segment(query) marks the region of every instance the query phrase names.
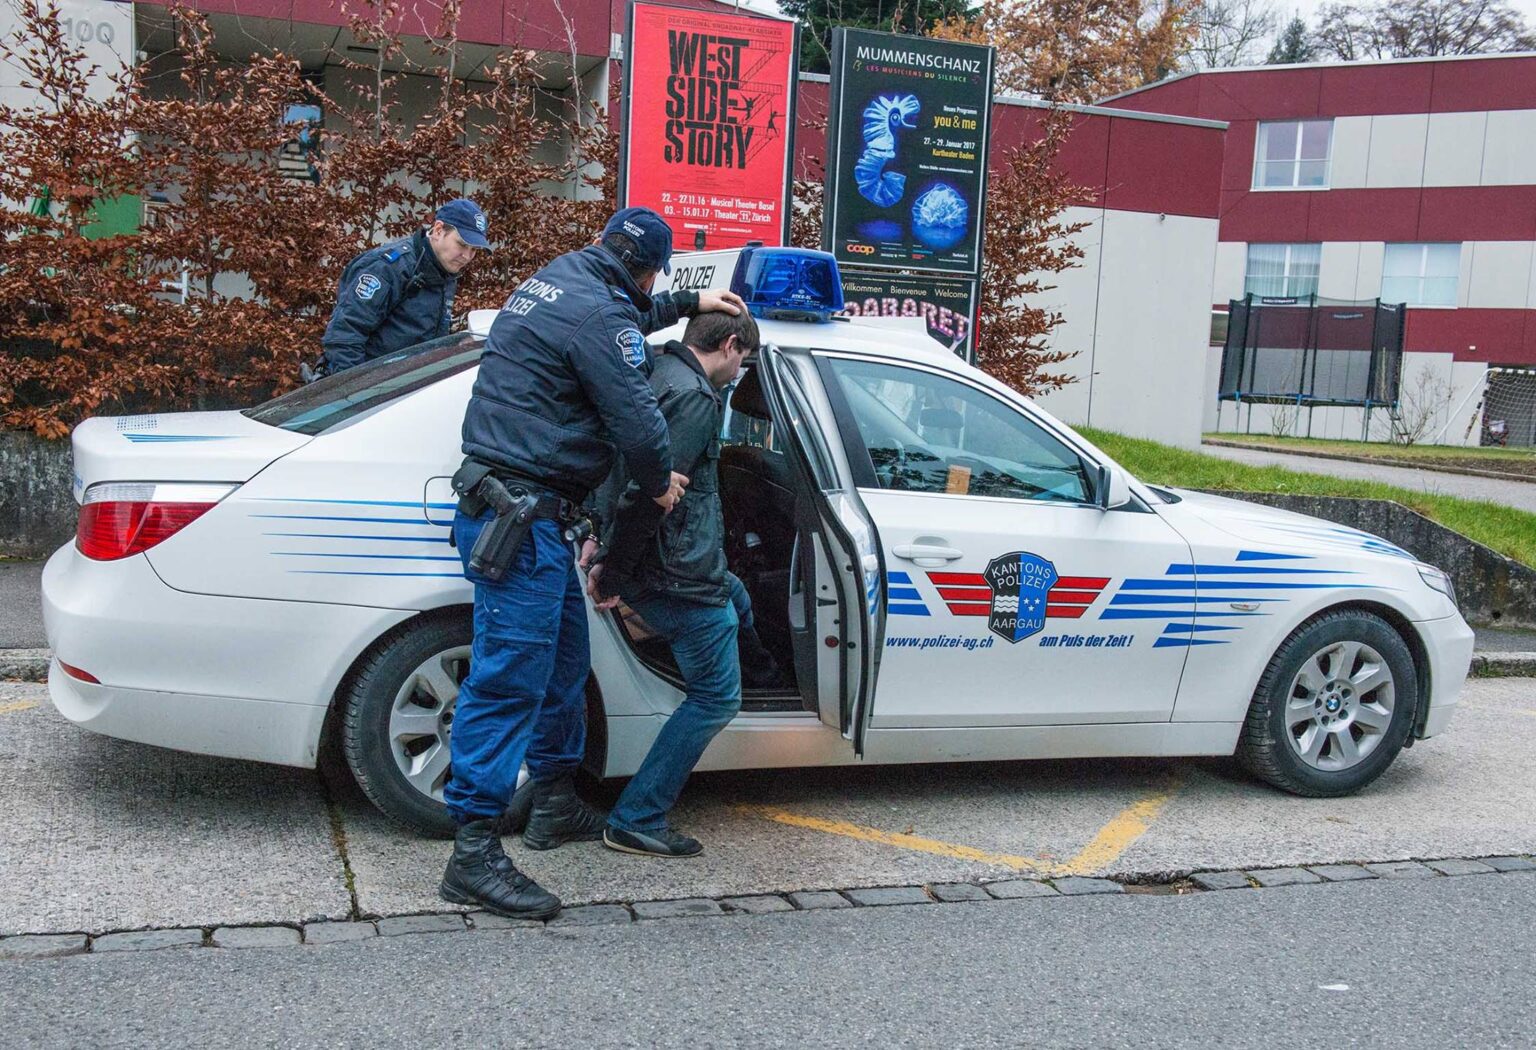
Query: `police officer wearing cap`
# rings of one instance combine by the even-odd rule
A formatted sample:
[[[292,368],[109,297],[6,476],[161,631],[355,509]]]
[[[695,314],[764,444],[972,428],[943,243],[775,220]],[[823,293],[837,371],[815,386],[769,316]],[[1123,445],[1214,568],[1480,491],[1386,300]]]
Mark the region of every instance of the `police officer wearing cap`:
[[[667,426],[647,377],[651,358],[643,335],[701,311],[741,312],[745,305],[730,292],[650,293],[658,271],[670,272],[672,232],[661,216],[646,208],[625,208],[611,218],[596,244],[561,256],[517,287],[492,325],[463,425],[464,464],[454,482],[461,495],[452,535],[476,594],[470,671],[456,699],[445,804],[458,826],[454,849],[439,889],[444,899],[510,916],[546,919],[559,911],[560,900],[518,870],[504,852],[497,829],[526,761],[534,796],[523,845],[538,850],[601,838],[606,819],[576,796],[573,777],[584,753],[586,724],[585,686],[590,667],[587,613],[566,528],[621,455],[639,498],[651,498],[666,511],[676,504],[688,479],[673,472]],[[481,535],[510,521],[528,521],[503,565],[486,573],[471,567]],[[498,516],[491,497],[518,513]]]
[[[458,277],[469,265],[478,251],[490,248],[484,212],[470,200],[461,197],[440,207],[431,226],[401,239],[367,250],[349,262],[339,283],[337,301],[322,340],[327,374],[331,374],[448,333]]]

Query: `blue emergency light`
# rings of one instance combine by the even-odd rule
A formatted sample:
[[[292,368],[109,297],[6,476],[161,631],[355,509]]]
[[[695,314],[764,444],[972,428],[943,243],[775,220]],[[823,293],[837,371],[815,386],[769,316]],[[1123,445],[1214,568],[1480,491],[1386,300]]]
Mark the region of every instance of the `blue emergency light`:
[[[840,276],[835,258],[827,252],[787,247],[766,247],[759,244],[749,244],[741,250],[730,284],[731,290],[742,297],[754,317],[770,319],[825,322],[845,308]]]

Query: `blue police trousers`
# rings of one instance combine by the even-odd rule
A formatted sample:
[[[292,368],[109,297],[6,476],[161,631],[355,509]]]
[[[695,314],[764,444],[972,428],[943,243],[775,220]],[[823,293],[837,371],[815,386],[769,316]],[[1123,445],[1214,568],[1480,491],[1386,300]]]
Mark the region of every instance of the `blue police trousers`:
[[[511,569],[499,584],[469,570],[468,559],[478,536],[492,516],[490,511],[478,519],[456,514],[452,530],[468,578],[474,585],[474,629],[469,676],[459,690],[451,731],[451,774],[443,793],[449,812],[459,824],[500,815],[508,805],[525,759],[532,777],[543,780],[577,768],[585,743],[585,684],[591,666],[586,608],[571,549],[555,520],[535,519]]]

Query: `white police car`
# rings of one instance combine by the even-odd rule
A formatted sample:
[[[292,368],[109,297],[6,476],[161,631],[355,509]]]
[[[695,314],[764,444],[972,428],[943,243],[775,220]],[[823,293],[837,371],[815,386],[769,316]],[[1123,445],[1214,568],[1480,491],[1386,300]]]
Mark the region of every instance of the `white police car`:
[[[1466,675],[1473,642],[1444,574],[1370,534],[1255,505],[1141,484],[1070,428],[936,345],[919,328],[874,321],[772,319],[778,306],[816,315],[841,298],[830,258],[759,248],[757,280],[737,289],[764,308],[764,349],[732,395],[720,466],[732,565],[752,593],[761,635],[785,669],[780,685],[749,690],[740,717],[708,748],[703,769],[1100,756],[1233,755],[1273,785],[1308,795],[1342,795],[1372,781],[1406,744],[1445,728]],[[333,740],[379,808],[414,828],[440,832],[452,710],[469,652],[471,591],[448,539],[461,426],[488,317],[463,332],[375,361],[244,411],[90,419],[74,431],[75,495],[82,505],[77,540],[50,559],[43,580],[53,702],[71,721],[107,735],[208,754],[309,767]],[[632,618],[593,611],[588,768],[605,777],[632,774],[681,694],[669,653]]]

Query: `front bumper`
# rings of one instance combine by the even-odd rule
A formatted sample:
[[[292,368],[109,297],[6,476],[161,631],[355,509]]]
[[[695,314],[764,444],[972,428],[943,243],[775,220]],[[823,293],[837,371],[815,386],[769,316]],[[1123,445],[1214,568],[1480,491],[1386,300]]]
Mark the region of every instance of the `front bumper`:
[[[1429,693],[1427,710],[1415,731],[1415,736],[1422,739],[1434,736],[1446,729],[1455,711],[1470,668],[1475,640],[1473,631],[1458,613],[1449,617],[1416,623],[1428,660]]]
[[[322,724],[338,684],[359,653],[390,628],[413,614],[402,610],[188,594],[166,586],[142,555],[109,562],[91,561],[68,545],[52,555],[42,577],[44,623],[55,657],[49,673],[50,695],[61,714],[83,727],[107,735],[190,752],[302,766],[314,765]],[[59,660],[90,673],[101,682],[95,685],[65,674]]]

